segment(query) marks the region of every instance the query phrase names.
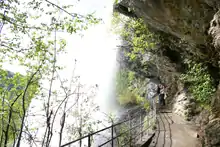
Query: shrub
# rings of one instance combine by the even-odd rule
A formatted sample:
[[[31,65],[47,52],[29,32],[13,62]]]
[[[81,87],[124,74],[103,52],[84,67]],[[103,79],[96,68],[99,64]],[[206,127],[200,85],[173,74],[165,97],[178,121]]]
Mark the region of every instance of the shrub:
[[[134,94],[130,91],[127,89],[123,91],[124,92],[118,95],[118,100],[120,104],[121,105],[134,104],[138,104],[136,102],[136,98]]]
[[[125,70],[119,70],[118,74],[117,72],[116,83],[116,91],[117,99],[120,104],[121,105],[134,104],[143,106],[147,111],[149,108],[149,103],[143,95],[144,95],[143,92],[144,92],[143,87],[145,87],[144,82],[145,81],[138,79],[139,78],[135,77],[135,73],[124,69]]]
[[[156,51],[154,50],[158,48],[156,46],[159,42],[159,35],[156,34],[149,30],[148,27],[144,21],[144,20],[139,18],[139,19],[127,17],[124,16],[119,14],[120,13],[115,12],[114,14],[113,12],[112,23],[112,30],[115,34],[119,35],[122,40],[126,41],[126,46],[129,48],[124,48],[126,55],[131,61],[135,61],[141,56],[147,52],[152,51]],[[117,3],[117,1],[114,2]]]
[[[210,98],[213,94],[215,91],[215,89],[213,85],[213,80],[207,70],[207,66],[204,65],[200,63],[198,64],[191,61],[186,62],[188,65],[188,70],[186,74],[182,74],[181,76],[181,80],[188,84],[189,84],[189,89],[192,94],[196,100],[198,102],[202,104],[202,105],[211,103],[210,102]]]

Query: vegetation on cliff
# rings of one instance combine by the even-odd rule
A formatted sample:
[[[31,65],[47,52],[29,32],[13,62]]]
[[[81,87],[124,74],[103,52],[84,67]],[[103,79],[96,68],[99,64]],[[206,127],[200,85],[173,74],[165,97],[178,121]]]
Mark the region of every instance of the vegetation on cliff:
[[[120,69],[117,74],[116,83],[116,91],[118,100],[120,104],[120,105],[125,106],[130,104],[131,105],[140,105],[144,107],[145,109],[149,109],[149,104],[147,100],[146,99],[146,92],[147,92],[145,87],[146,87],[147,82],[135,76],[135,73],[131,71],[129,71],[125,69]]]
[[[126,56],[129,57],[129,60],[132,61],[138,60],[139,58],[143,58],[143,55],[147,52],[151,52],[156,49],[156,46],[158,43],[159,36],[158,36],[152,32],[150,32],[147,26],[143,21],[143,19],[137,19],[133,18],[125,17],[120,14],[116,12],[113,14],[113,18],[112,22],[114,31],[115,32],[119,35],[120,35],[121,39],[125,41],[124,45],[123,43],[121,50],[122,49],[126,52]]]
[[[148,72],[147,69],[148,65],[144,63],[144,57],[146,53],[154,49],[156,44],[155,37],[152,33],[150,33],[146,25],[145,26],[142,19],[136,19],[132,18],[124,17],[117,13],[114,12],[113,23],[114,32],[119,35],[123,43],[120,47],[122,53],[120,58],[122,58],[122,60],[118,62],[123,62],[124,67],[120,67],[119,71],[117,74],[117,86],[116,86],[119,102],[123,105],[131,103],[136,104],[144,104],[144,108],[148,108],[146,97],[147,91],[146,92],[147,81],[145,76]]]
[[[215,91],[214,80],[208,69],[208,64],[204,63],[198,56],[194,58],[193,54],[188,54],[188,52],[180,52],[183,47],[193,49],[193,47],[187,44],[187,42],[176,39],[173,37],[160,31],[155,30],[151,28],[144,23],[143,19],[139,18],[135,18],[123,16],[122,17],[119,13],[115,12],[113,16],[113,23],[115,32],[120,35],[122,41],[122,45],[118,47],[123,53],[124,57],[124,61],[127,69],[128,69],[136,74],[138,78],[147,78],[156,77],[170,86],[171,84],[175,84],[177,78],[180,82],[184,83],[186,88],[189,89],[189,92],[200,106],[210,106],[211,98]],[[125,102],[126,101],[126,96],[122,98]],[[128,101],[132,101],[132,96],[130,97]],[[173,95],[169,95],[172,97]]]
[[[193,96],[197,102],[203,105],[210,105],[212,95],[214,94],[215,90],[212,77],[210,75],[207,70],[207,66],[206,66],[201,63],[196,63],[191,61],[187,61],[188,69],[186,73],[181,75],[181,79],[188,87],[190,92]]]

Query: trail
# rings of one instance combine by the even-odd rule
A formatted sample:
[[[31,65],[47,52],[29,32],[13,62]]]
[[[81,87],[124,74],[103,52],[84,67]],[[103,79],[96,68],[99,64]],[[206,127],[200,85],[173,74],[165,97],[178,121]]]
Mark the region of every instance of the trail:
[[[196,137],[196,126],[191,123],[186,121],[182,118],[179,116],[168,111],[160,111],[157,115],[157,125],[156,134],[150,145],[150,147],[200,147],[198,139]]]

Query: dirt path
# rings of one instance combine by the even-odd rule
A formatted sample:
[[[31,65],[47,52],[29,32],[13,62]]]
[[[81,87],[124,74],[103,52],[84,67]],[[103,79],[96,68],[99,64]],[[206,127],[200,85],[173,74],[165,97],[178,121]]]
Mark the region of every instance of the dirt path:
[[[199,147],[199,143],[197,138],[196,137],[196,126],[188,122],[183,120],[183,118],[171,113],[164,113],[162,112],[157,115],[157,129],[156,134],[150,146],[151,147]]]

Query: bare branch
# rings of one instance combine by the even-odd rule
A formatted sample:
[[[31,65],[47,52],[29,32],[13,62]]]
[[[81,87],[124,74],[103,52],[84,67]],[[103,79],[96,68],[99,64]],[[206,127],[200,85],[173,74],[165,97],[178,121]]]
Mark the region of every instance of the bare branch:
[[[76,13],[71,13],[59,6],[47,0],[44,0],[49,3],[55,7],[56,7],[66,13],[74,18],[75,17],[80,18],[78,17],[86,18],[86,16]]]
[[[53,133],[51,129],[51,117],[53,112],[54,111],[50,110],[50,101],[52,92],[52,88],[54,79],[54,75],[56,70],[56,59],[57,61],[56,57],[57,51],[56,44],[57,38],[55,37],[57,37],[56,33],[56,29],[55,28],[54,41],[54,57],[53,66],[51,78],[50,82],[49,91],[48,99],[46,105],[46,123],[47,125],[45,133],[43,139],[42,145],[43,147],[45,140],[46,142],[46,146],[49,146]]]

